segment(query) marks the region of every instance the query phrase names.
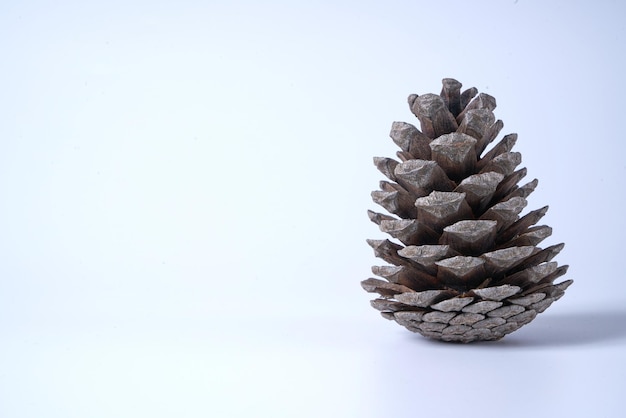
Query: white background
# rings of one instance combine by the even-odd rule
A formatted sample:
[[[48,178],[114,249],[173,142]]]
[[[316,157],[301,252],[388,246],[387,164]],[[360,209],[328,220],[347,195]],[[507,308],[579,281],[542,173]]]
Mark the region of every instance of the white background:
[[[626,378],[626,316],[623,267],[624,97],[626,8],[620,1],[230,1],[157,1],[6,1],[0,3],[0,418],[277,417],[620,416]],[[516,132],[529,178],[541,180],[526,209],[551,205],[543,221],[555,230],[545,244],[567,243],[558,259],[575,283],[560,300],[528,326],[498,342],[463,345],[436,344],[379,317],[359,284],[377,261],[364,239],[383,237],[365,214],[375,207],[368,196],[383,176],[373,167],[371,156],[393,156],[397,148],[387,136],[393,120],[416,123],[405,101],[410,93],[440,92],[443,77],[451,77],[496,97],[504,133]]]

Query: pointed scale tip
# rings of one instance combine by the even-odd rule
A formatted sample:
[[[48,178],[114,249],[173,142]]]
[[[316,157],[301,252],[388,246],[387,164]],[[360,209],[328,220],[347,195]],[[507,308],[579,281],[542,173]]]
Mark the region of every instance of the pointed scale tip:
[[[387,215],[385,215],[368,209],[367,213],[370,220],[374,223],[378,225],[380,225],[381,221],[384,220],[388,220],[397,219],[391,216]]]
[[[384,240],[368,239],[366,239],[367,244],[374,249],[376,249],[380,247],[383,244]]]
[[[442,84],[446,85],[462,87],[462,83],[457,80],[453,78],[448,77],[442,79]]]
[[[561,290],[564,291],[573,283],[573,281],[572,279],[568,279],[555,285],[557,287]]]

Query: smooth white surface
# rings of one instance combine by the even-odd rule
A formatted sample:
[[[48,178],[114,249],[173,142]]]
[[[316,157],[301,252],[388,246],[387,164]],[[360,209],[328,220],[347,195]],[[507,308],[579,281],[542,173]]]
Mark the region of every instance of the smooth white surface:
[[[620,2],[546,2],[521,0],[469,2],[226,2],[6,2],[0,5],[0,241],[0,417],[247,417],[582,416],[619,417],[626,378],[626,318],[621,237],[625,229],[621,197],[626,170],[623,132],[625,9]],[[540,178],[539,187],[530,198],[528,210],[550,204],[545,220],[555,231],[546,244],[567,243],[557,260],[571,266],[567,277],[576,281],[563,298],[526,327],[495,344],[449,345],[430,342],[378,317],[359,285],[377,262],[364,239],[383,237],[364,212],[374,206],[368,195],[382,177],[371,164],[372,155],[391,156],[397,151],[387,134],[394,119],[416,123],[405,102],[409,93],[439,92],[442,77],[453,77],[497,98],[496,116],[504,121],[503,133],[516,132],[529,179]]]

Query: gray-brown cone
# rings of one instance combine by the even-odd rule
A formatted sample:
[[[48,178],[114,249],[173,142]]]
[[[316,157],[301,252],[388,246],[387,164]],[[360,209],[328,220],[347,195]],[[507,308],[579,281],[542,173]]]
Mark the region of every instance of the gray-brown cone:
[[[508,134],[487,151],[504,125],[494,117],[495,99],[472,88],[461,93],[461,82],[444,78],[441,95],[409,95],[409,106],[420,122],[421,130],[405,122],[393,122],[390,136],[401,149],[398,153],[400,160],[376,157],[373,163],[390,180],[381,182],[381,189],[371,193],[374,202],[386,209],[392,216],[369,211],[370,219],[394,240],[368,240],[376,255],[391,265],[373,267],[373,273],[383,279],[370,278],[362,282],[364,290],[381,295],[371,303],[383,316],[427,337],[446,341],[467,342],[479,340],[496,340],[528,323],[563,295],[572,280],[554,284],[568,269],[551,261],[563,247],[563,243],[542,249],[537,245],[552,233],[551,227],[535,225],[546,214],[547,206],[520,216],[527,203],[526,198],[536,187],[537,179],[518,187],[518,183],[526,174],[526,168],[516,169],[521,162],[521,153],[511,151],[517,139],[517,134]]]

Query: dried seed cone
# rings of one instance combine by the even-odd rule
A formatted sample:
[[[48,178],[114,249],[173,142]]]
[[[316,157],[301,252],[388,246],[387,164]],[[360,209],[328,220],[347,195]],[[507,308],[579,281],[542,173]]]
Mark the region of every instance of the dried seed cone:
[[[399,147],[398,159],[376,157],[373,162],[387,178],[372,195],[373,201],[392,215],[369,211],[370,219],[393,239],[368,240],[376,255],[389,265],[372,267],[373,274],[381,278],[370,278],[362,282],[364,290],[380,295],[370,303],[386,318],[424,336],[445,341],[468,342],[479,340],[497,340],[527,324],[563,295],[572,279],[553,284],[555,280],[566,273],[567,268],[551,260],[563,249],[563,244],[542,248],[537,245],[551,234],[551,228],[537,223],[547,211],[547,206],[519,216],[527,204],[526,199],[538,184],[536,179],[519,187],[518,183],[526,174],[526,168],[517,169],[522,156],[512,150],[518,135],[509,133],[491,147],[504,124],[494,116],[495,98],[471,88],[461,92],[461,83],[453,79],[444,79],[441,94],[409,95],[409,107],[421,124],[421,129],[404,122],[393,122],[390,136]]]

